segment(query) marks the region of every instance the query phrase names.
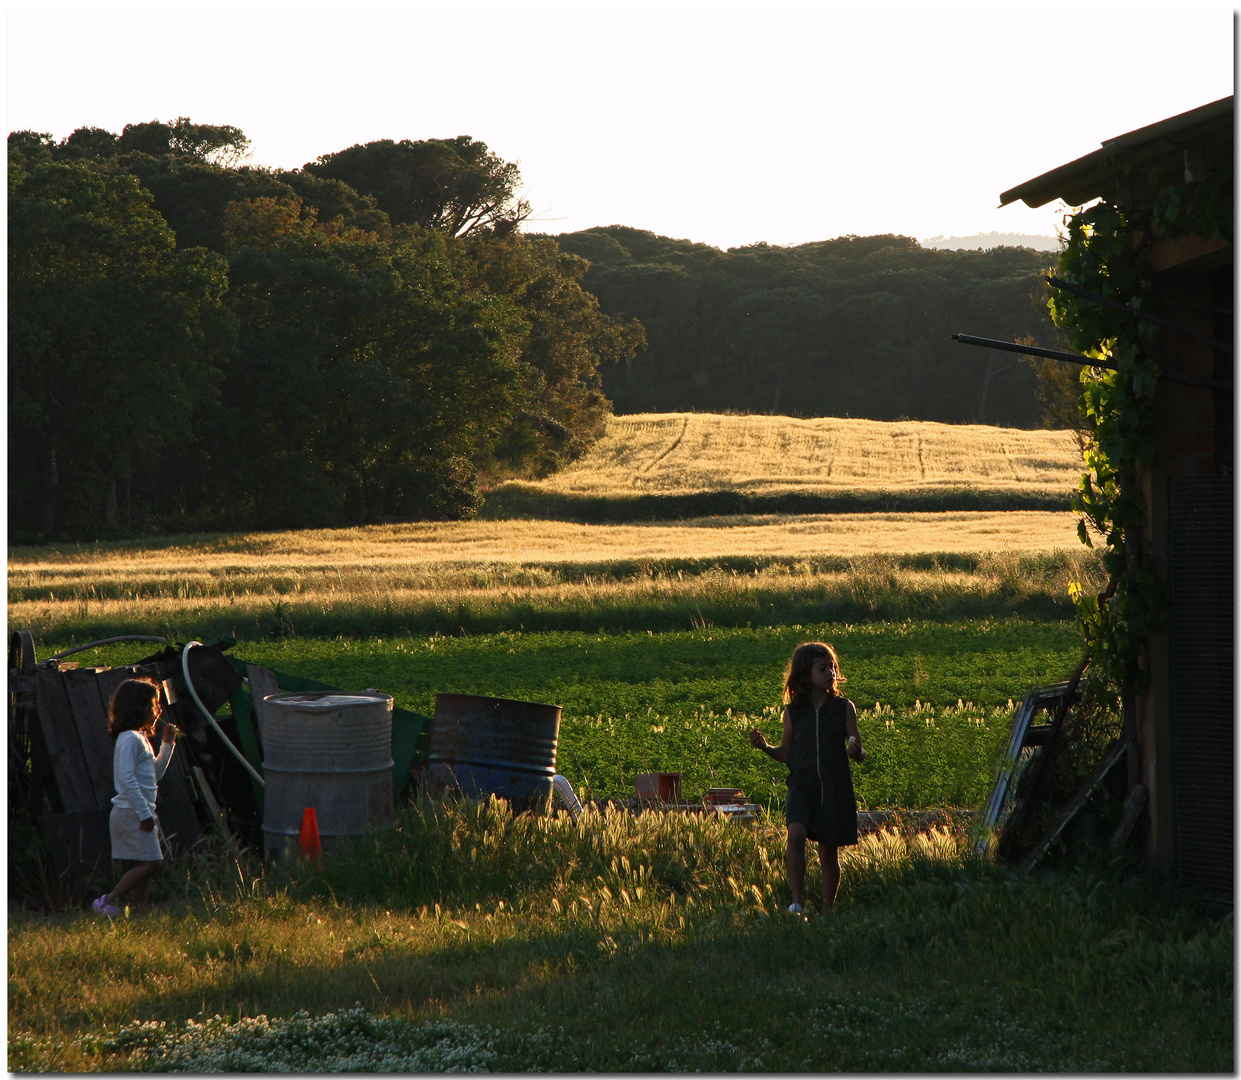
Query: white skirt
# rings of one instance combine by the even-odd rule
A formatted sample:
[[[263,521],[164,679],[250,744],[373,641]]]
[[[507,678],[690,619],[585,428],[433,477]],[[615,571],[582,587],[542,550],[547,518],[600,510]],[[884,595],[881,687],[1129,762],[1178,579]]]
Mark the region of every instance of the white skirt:
[[[142,831],[138,812],[114,805],[110,814],[110,834],[113,859],[147,862],[163,860],[158,819],[153,830],[149,832]]]

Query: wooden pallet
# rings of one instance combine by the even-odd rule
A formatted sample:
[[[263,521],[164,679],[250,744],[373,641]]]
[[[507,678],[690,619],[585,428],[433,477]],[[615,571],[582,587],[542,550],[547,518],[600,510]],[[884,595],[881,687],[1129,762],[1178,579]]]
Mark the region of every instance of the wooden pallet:
[[[147,678],[163,685],[165,696],[175,700],[164,708],[164,716],[185,731],[190,721],[176,702],[172,682],[177,675],[168,663],[159,661],[114,667],[82,667],[74,663],[50,661],[10,672],[10,756],[24,744],[29,748],[28,802],[33,821],[42,821],[49,837],[54,872],[60,879],[75,880],[107,870],[112,857],[108,822],[114,793],[112,759],[114,747],[108,728],[108,707],[115,689],[128,678]],[[201,835],[197,791],[185,752],[175,753],[158,785],[157,816],[170,856],[179,855],[197,843]]]

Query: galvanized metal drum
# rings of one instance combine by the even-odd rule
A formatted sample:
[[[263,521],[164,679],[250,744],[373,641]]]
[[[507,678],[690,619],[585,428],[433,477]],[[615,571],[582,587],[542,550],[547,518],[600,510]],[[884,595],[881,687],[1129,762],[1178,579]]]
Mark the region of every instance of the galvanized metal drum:
[[[427,761],[427,788],[437,796],[456,790],[472,798],[485,798],[491,794],[503,797],[516,809],[541,809],[551,800],[561,711],[559,706],[483,696],[437,693]]]
[[[297,845],[305,808],[313,806],[323,847],[327,850],[336,839],[364,834],[368,828],[389,828],[394,825],[392,735],[393,697],[373,691],[357,693],[330,691],[273,694],[266,697],[262,733],[264,756],[264,847],[266,853],[281,853]]]

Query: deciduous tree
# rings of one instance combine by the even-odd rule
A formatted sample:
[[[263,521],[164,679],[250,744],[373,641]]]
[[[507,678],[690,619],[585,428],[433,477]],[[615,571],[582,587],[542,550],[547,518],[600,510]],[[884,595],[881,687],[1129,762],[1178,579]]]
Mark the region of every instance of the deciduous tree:
[[[484,234],[461,246],[466,273],[474,286],[508,302],[518,319],[521,402],[490,456],[494,471],[542,476],[577,456],[600,435],[611,405],[602,392],[601,370],[625,364],[645,342],[644,330],[636,320],[615,319],[600,312],[596,298],[582,289],[580,280],[588,265],[581,258],[561,252],[549,239],[533,240],[516,234],[500,237]]]
[[[198,124],[184,116],[170,122],[155,120],[143,123],[126,125],[119,138],[119,149],[124,153],[135,152],[157,157],[169,156],[190,158],[199,161],[231,168],[239,165],[250,153],[250,142],[241,130],[233,126]]]
[[[226,232],[235,246],[230,255],[230,303],[240,323],[240,354],[229,370],[217,423],[197,451],[203,462],[197,493],[190,496],[190,512],[239,525],[297,527],[347,524],[387,518],[450,518],[468,515],[478,505],[476,457],[491,446],[510,419],[520,395],[516,318],[505,303],[471,290],[460,277],[444,236],[424,229],[406,229],[386,240],[356,230],[341,232],[316,221],[313,211],[296,204],[256,200],[231,207]]]
[[[521,178],[516,164],[502,162],[482,143],[465,135],[453,139],[407,140],[378,140],[322,156],[304,166],[304,171],[317,177],[341,180],[363,196],[372,196],[394,224],[412,224],[434,229],[452,236],[462,236],[484,229],[508,234],[530,214],[529,204],[514,195]]]
[[[9,466],[10,520],[15,527],[45,533],[97,529],[118,515],[117,482],[131,477],[137,460],[156,453],[179,432],[186,431],[217,390],[221,363],[232,347],[233,323],[223,303],[227,280],[223,260],[199,248],[177,252],[172,234],[135,178],[78,164],[48,163],[24,170],[11,165],[9,193]]]
[[[727,251],[617,225],[555,237],[561,248],[591,261],[582,283],[609,316],[640,319],[649,341],[630,367],[605,369],[603,389],[621,411],[712,410],[785,411],[800,415],[847,415],[889,420],[909,416],[931,420],[1036,426],[1040,420],[1032,370],[1020,361],[994,361],[951,340],[954,331],[1011,340],[1031,335],[1054,346],[1054,331],[1036,294],[1051,257],[1045,253],[1007,247],[981,251],[924,250],[914,238],[896,236],[848,236],[792,247],[756,244]]]

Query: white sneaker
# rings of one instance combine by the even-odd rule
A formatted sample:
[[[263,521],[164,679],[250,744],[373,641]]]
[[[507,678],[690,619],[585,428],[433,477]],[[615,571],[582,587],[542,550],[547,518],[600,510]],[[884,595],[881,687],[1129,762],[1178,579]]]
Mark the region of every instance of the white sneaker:
[[[803,910],[802,904],[793,903],[788,906],[788,913],[797,915],[802,914]]]

